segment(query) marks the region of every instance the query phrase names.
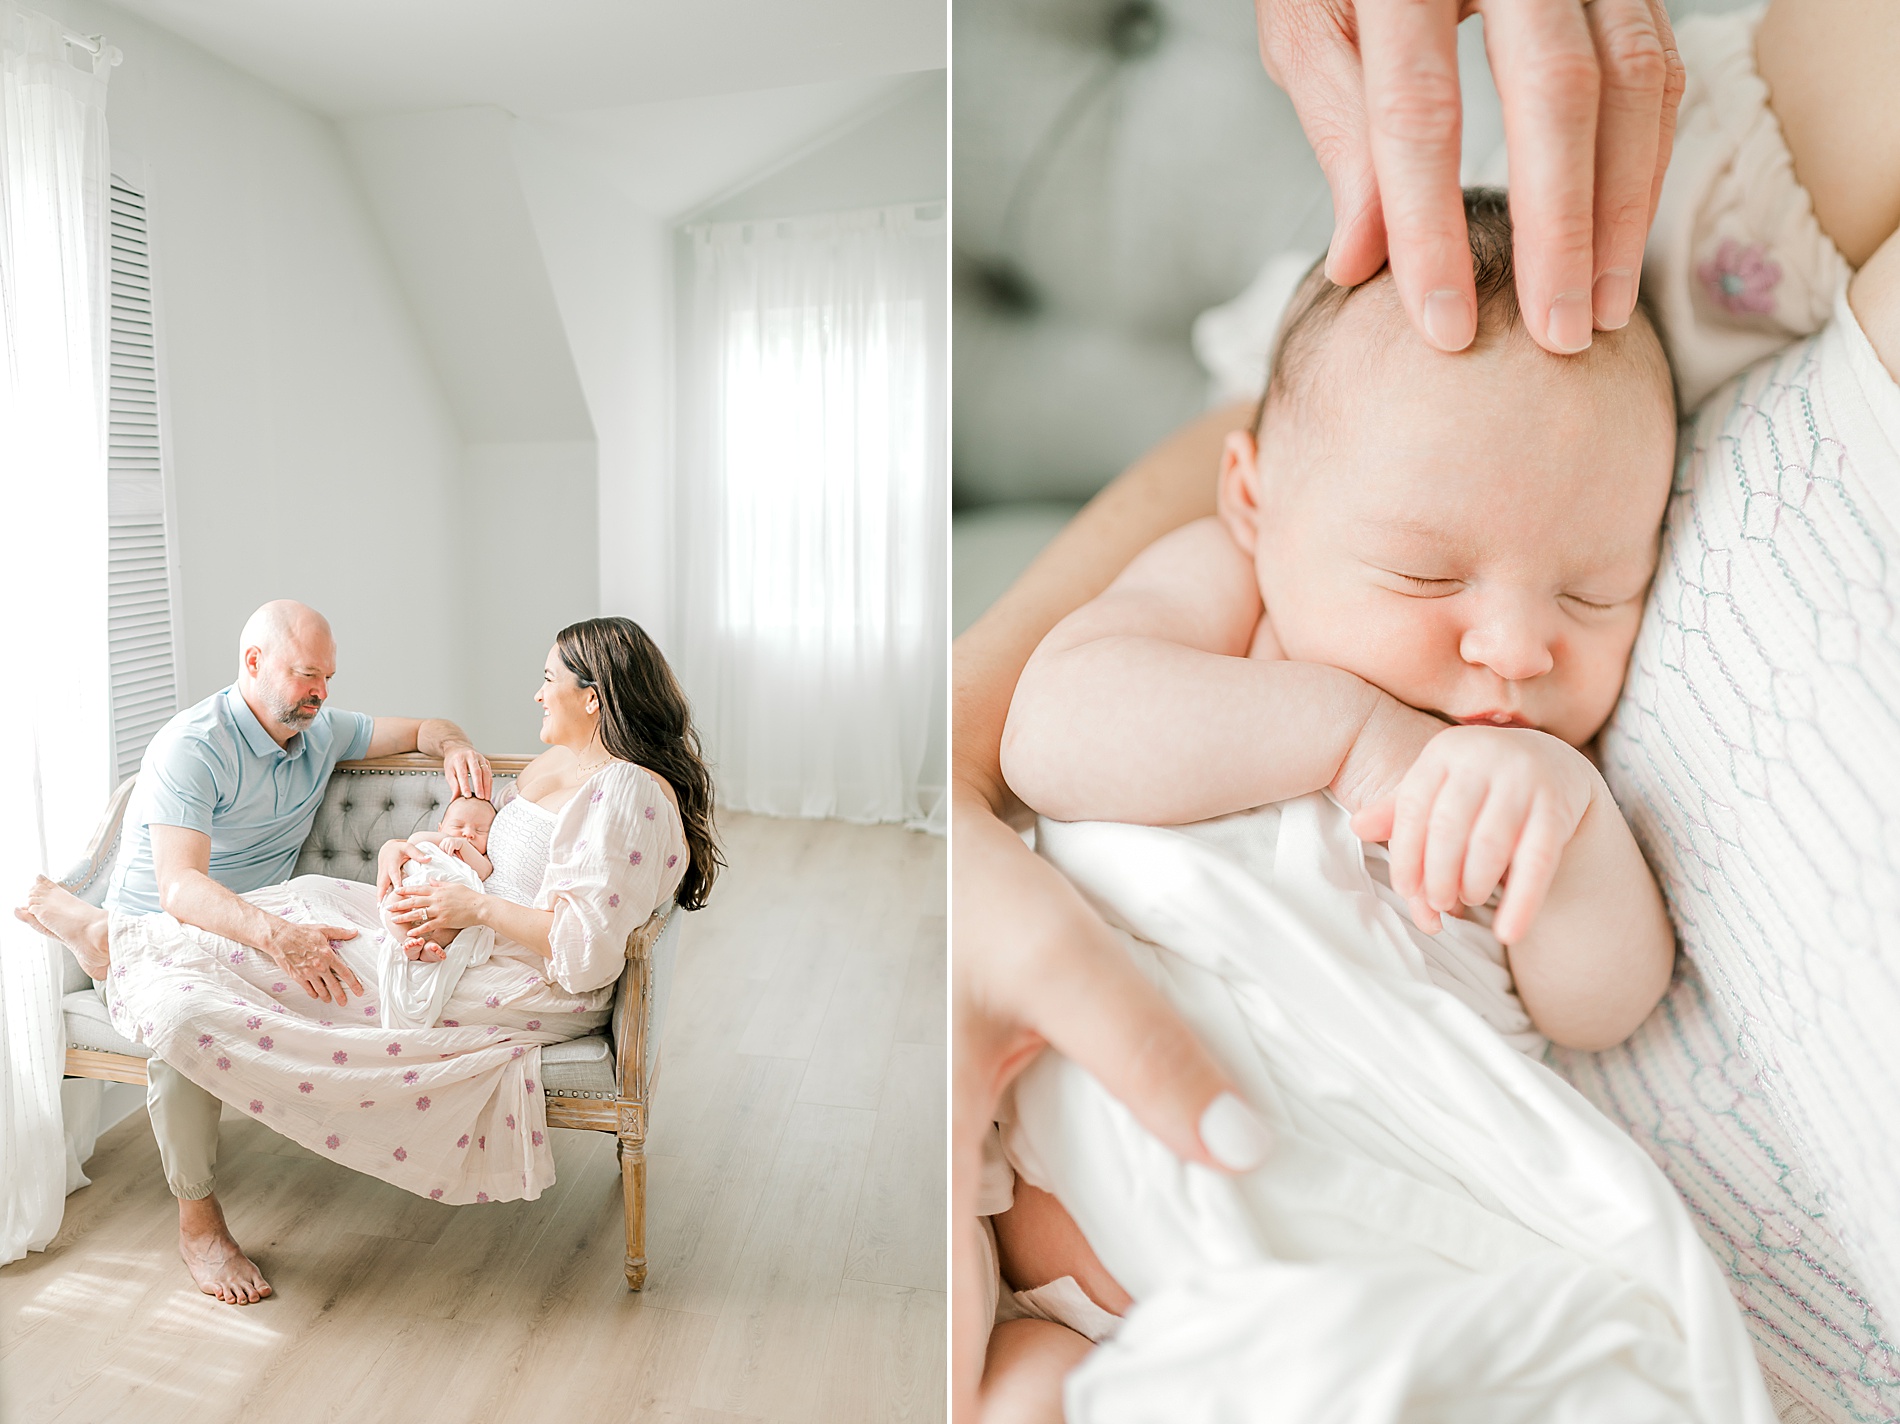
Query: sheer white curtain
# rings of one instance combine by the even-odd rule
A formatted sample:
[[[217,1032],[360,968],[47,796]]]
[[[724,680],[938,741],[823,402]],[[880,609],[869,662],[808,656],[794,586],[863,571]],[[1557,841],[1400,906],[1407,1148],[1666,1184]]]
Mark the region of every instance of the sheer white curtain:
[[[678,662],[713,763],[721,801],[736,808],[783,815],[943,825],[947,489],[946,230],[942,207],[905,206],[791,220],[718,224],[690,229],[691,285],[683,310]]]
[[[61,874],[82,849],[110,791],[109,689],[106,633],[107,275],[104,234],[109,173],[104,115],[107,63],[67,44],[53,20],[0,0],[0,531],[0,765],[0,1033],[0,1262],[43,1248],[59,1228],[66,1185],[66,1154],[61,1131],[58,948],[10,915],[35,873]]]

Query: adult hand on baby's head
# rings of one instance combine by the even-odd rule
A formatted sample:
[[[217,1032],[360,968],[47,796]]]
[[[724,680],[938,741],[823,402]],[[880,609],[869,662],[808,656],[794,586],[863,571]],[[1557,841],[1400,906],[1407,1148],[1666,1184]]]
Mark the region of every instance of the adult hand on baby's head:
[[[1288,93],[1331,187],[1336,218],[1326,275],[1343,286],[1367,281],[1388,259],[1411,320],[1433,345],[1452,352],[1468,346],[1476,330],[1475,293],[1460,190],[1461,105],[1455,35],[1459,20],[1483,9],[1487,54],[1502,102],[1510,169],[1517,284],[1527,330],[1554,353],[1587,347],[1592,329],[1621,328],[1633,313],[1643,249],[1669,157],[1685,74],[1660,0],[1431,0],[1255,0],[1261,49],[1267,71]]]
[[[1513,945],[1526,935],[1552,884],[1565,852],[1601,784],[1601,777],[1581,752],[1544,732],[1528,729],[1474,725],[1450,727],[1427,743],[1394,795],[1368,807],[1353,818],[1353,830],[1364,840],[1389,842],[1391,887],[1409,902],[1415,923],[1427,933],[1438,933],[1442,915],[1485,902],[1509,876],[1492,928],[1501,942]]]

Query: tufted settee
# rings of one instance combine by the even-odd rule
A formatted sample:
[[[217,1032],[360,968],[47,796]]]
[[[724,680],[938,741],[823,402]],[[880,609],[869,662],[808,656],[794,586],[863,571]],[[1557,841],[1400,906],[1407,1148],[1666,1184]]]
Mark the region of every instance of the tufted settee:
[[[613,1132],[617,1136],[625,1209],[627,1282],[635,1290],[645,1282],[645,1145],[651,1089],[658,1066],[660,1037],[678,946],[681,916],[668,904],[631,935],[607,1031],[542,1048],[542,1073],[548,1126]],[[338,765],[296,864],[296,874],[317,874],[374,883],[377,851],[385,841],[436,826],[447,790],[439,759],[413,753]],[[149,1050],[120,1036],[111,1025],[99,986],[67,954],[62,1001],[66,1076],[144,1084]],[[101,905],[118,851],[124,811],[137,778],[129,778],[115,791],[87,852],[61,883],[92,905]],[[531,758],[492,756],[497,784],[510,782]]]

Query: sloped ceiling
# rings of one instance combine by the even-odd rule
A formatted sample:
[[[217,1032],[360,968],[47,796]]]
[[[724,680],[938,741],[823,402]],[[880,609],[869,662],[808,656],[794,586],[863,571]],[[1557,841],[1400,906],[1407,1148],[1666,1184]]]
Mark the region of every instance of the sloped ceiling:
[[[491,105],[529,116],[942,67],[947,57],[945,0],[399,0],[117,0],[123,8],[167,28],[332,117]]]

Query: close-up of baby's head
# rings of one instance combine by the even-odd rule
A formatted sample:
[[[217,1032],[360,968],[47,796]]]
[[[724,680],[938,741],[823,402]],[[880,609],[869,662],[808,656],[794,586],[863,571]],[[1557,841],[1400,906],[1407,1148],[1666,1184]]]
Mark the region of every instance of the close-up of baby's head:
[[[485,799],[472,796],[460,796],[450,801],[443,813],[438,829],[442,834],[458,835],[468,839],[478,851],[486,853],[487,838],[497,813],[492,803]]]
[[[1228,437],[1218,499],[1222,520],[1254,560],[1264,603],[1285,656],[1345,668],[1409,704],[1454,720],[1533,726],[1581,746],[1614,709],[1653,571],[1675,458],[1675,396],[1665,353],[1646,309],[1575,356],[1549,355],[1526,334],[1519,314],[1507,203],[1498,190],[1467,190],[1466,209],[1479,309],[1478,336],[1467,350],[1447,355],[1415,334],[1388,269],[1355,289],[1335,287],[1316,264],[1288,304],[1254,429]]]

